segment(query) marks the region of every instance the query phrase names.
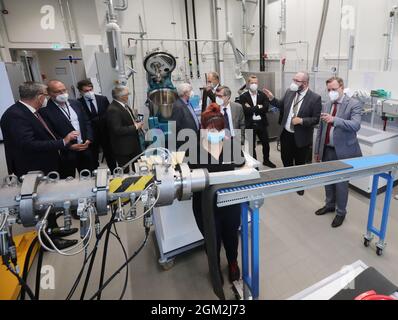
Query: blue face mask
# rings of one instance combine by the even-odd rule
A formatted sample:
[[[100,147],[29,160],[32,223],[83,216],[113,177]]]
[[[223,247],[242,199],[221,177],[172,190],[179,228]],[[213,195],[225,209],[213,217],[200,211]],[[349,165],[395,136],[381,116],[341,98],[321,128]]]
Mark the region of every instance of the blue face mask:
[[[218,131],[220,132],[214,131],[209,131],[207,134],[207,140],[212,144],[218,144],[224,140],[225,136],[225,131]]]

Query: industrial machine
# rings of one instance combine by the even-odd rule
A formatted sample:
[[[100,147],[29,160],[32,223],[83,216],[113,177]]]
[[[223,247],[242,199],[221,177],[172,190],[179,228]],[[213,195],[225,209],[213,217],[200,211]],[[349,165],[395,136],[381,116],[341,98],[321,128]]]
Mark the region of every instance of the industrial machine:
[[[158,129],[162,130],[166,138],[171,133],[168,122],[172,114],[172,107],[174,102],[177,98],[177,94],[174,86],[171,80],[171,75],[176,66],[176,60],[170,53],[155,51],[146,56],[144,60],[144,67],[147,73],[148,91],[148,96],[147,105],[150,112],[150,116],[148,120],[149,128],[152,129]]]

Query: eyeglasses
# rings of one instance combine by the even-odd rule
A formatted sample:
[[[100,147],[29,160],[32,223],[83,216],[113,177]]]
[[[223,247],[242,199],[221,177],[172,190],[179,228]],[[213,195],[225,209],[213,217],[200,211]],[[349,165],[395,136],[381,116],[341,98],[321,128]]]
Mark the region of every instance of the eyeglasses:
[[[295,82],[300,83],[304,83],[307,81],[302,81],[295,79],[292,80]]]
[[[337,88],[331,88],[329,89],[328,87],[327,91],[329,92],[334,91],[336,91],[342,87],[340,86]]]

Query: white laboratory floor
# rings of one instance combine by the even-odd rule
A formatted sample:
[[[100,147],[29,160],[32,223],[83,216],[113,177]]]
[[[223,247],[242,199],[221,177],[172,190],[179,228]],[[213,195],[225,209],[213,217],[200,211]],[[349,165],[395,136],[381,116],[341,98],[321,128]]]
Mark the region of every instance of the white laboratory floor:
[[[366,249],[363,245],[363,235],[366,229],[368,206],[369,200],[353,191],[350,192],[347,218],[342,227],[333,230],[330,225],[335,214],[318,217],[314,215],[314,211],[323,206],[324,192],[322,188],[308,190],[303,197],[299,197],[296,193],[268,199],[261,210],[260,233],[260,299],[286,299],[352,263],[361,259],[367,266],[373,266],[393,282],[398,284],[398,201],[392,200],[387,237],[388,245],[382,257],[376,255],[374,245]],[[199,299],[216,299],[210,284],[206,255],[203,249],[199,248],[176,257],[175,266],[166,272],[157,263],[158,255],[153,229],[148,243],[141,253],[130,263],[128,288],[124,299],[167,299],[174,300]],[[55,289],[41,290],[41,299],[65,299],[82,264],[83,256],[67,257],[45,253],[44,264],[55,268]],[[140,221],[132,224],[119,224],[118,229],[130,256],[139,246],[144,236],[144,230]],[[108,259],[107,275],[113,273],[123,262],[123,255],[117,242],[111,237]],[[103,293],[103,299],[117,299],[121,292],[125,274],[124,270]],[[95,264],[92,279],[88,288],[86,298],[96,290],[98,284],[101,254]],[[271,144],[271,159],[281,168],[280,154],[276,149],[276,143]],[[1,145],[0,160],[2,164],[0,171],[4,177],[6,171],[5,167],[3,145]],[[34,287],[35,262],[31,271],[28,283]],[[226,280],[224,289],[228,297],[234,297]],[[224,278],[227,280],[226,260],[223,253]],[[74,297],[77,300],[80,296],[81,286]],[[378,203],[379,213],[382,205],[381,199]]]

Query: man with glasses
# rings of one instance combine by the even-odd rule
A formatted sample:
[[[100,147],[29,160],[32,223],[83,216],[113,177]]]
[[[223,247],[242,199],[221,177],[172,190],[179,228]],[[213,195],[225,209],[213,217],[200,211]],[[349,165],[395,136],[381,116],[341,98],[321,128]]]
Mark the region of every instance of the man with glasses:
[[[361,103],[357,100],[349,97],[344,94],[344,83],[343,79],[336,77],[331,77],[326,83],[329,94],[330,101],[325,104],[321,116],[321,124],[317,136],[315,147],[315,153],[316,161],[331,161],[358,157],[362,156],[360,146],[357,137],[357,133],[360,129],[362,108]],[[326,196],[325,206],[314,213],[317,215],[323,215],[327,213],[336,211],[336,215],[332,223],[333,228],[339,227],[343,222],[347,213],[346,208],[348,200],[348,182],[344,182],[333,185],[325,186]]]
[[[281,153],[282,161],[285,167],[305,165],[307,157],[310,152],[313,140],[313,132],[314,128],[319,122],[322,106],[321,97],[309,89],[309,74],[306,72],[299,72],[294,76],[293,81],[282,100],[276,99],[271,91],[264,89],[264,91],[270,100],[270,104],[278,108],[281,113],[281,125],[283,129],[280,137],[281,147]],[[304,195],[304,191],[297,192],[300,196]]]

